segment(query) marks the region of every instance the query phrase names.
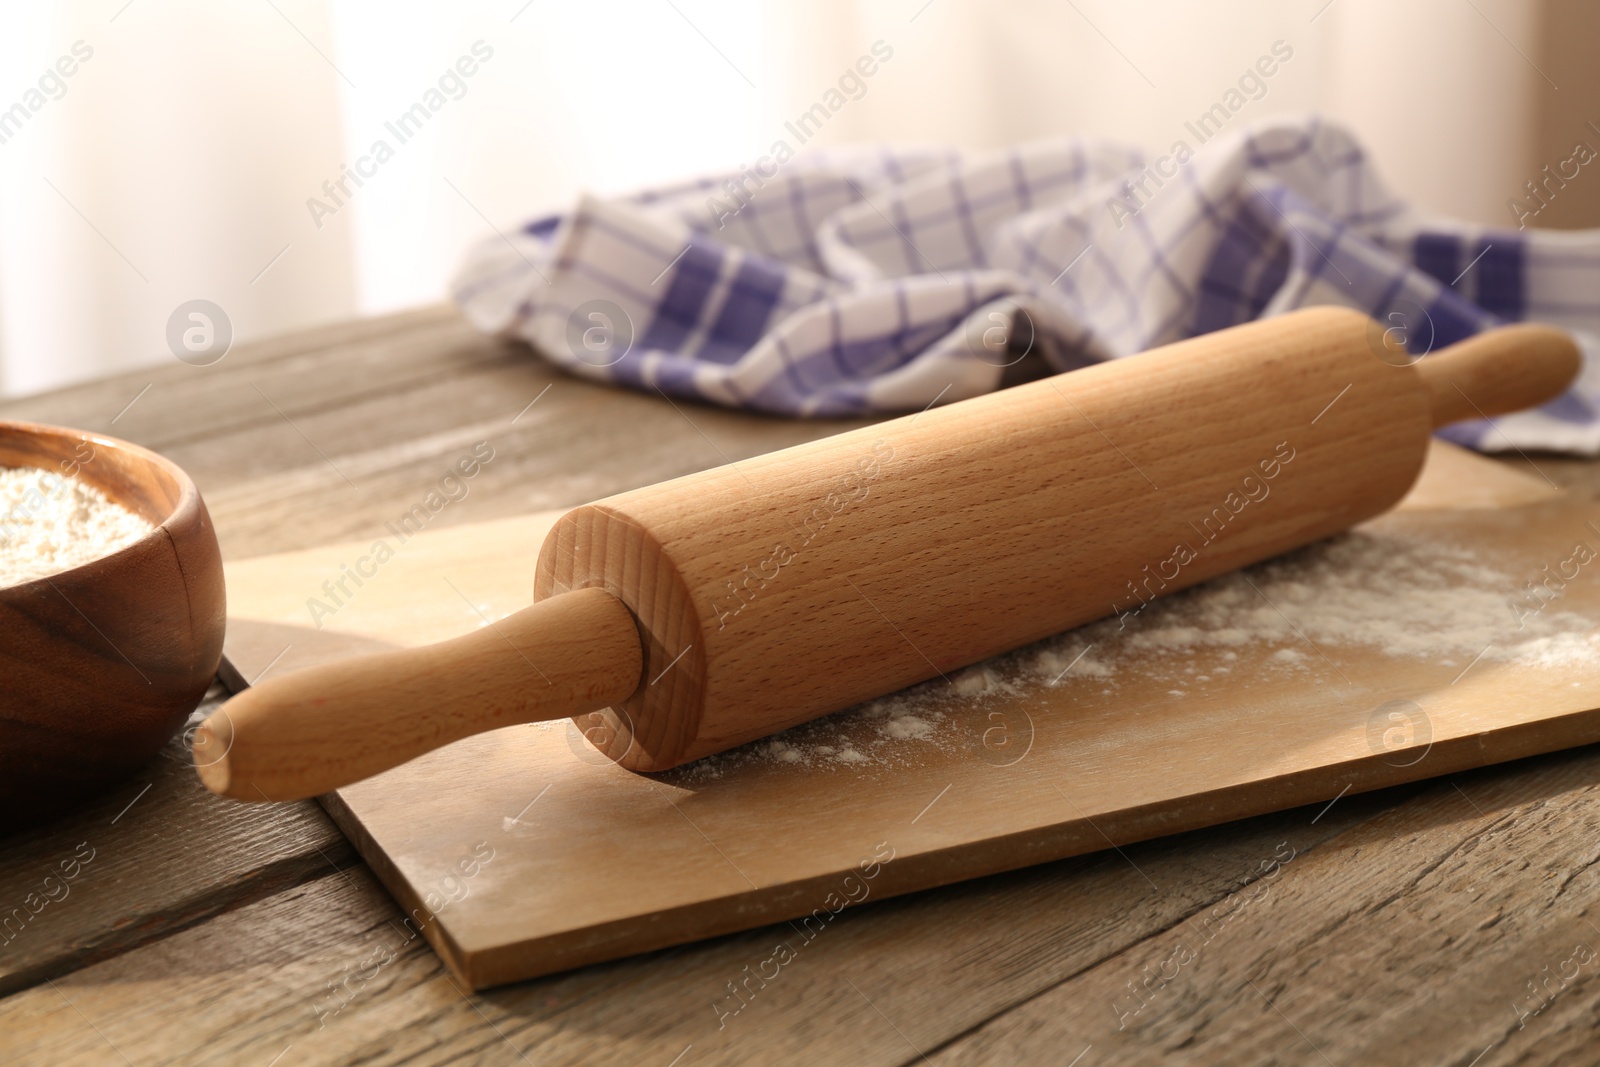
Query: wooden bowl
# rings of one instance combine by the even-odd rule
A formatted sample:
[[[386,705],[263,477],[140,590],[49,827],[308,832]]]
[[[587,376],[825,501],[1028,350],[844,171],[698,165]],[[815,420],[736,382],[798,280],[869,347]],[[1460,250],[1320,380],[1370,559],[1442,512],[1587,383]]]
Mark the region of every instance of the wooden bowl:
[[[129,443],[76,430],[0,420],[0,467],[35,467],[82,480],[157,526],[149,535],[119,551],[64,572],[0,590],[0,830],[38,822],[80,799],[128,777],[180,729],[208,688],[221,658],[225,620],[224,582],[219,549],[210,517],[194,484],[180,468],[160,456]]]

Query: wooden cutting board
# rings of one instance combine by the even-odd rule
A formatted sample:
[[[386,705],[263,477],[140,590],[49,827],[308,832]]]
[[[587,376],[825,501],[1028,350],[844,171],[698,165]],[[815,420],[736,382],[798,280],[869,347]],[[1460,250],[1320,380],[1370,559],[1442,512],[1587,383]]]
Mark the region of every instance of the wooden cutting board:
[[[1196,600],[1062,636],[964,673],[668,773],[643,777],[610,765],[565,722],[515,727],[470,739],[322,799],[326,808],[454,972],[475,989],[788,919],[789,952],[802,951],[842,907],[1080,853],[1600,739],[1599,563],[1572,563],[1578,542],[1600,551],[1596,502],[1437,442],[1421,480],[1402,506],[1355,535],[1407,546],[1406,563],[1466,634],[1494,632],[1484,651],[1401,652],[1405,632],[1381,648],[1355,618],[1343,631],[1305,630],[1320,593],[1279,572],[1253,568],[1249,595],[1223,613],[1286,623],[1271,640],[1232,640],[1230,630],[1186,631]],[[558,512],[419,533],[402,544],[382,530],[394,557],[375,565],[369,541],[242,561],[226,567],[230,612],[227,654],[242,682],[379,647],[416,645],[460,634],[529,603],[538,544]],[[1531,616],[1526,586],[1564,567],[1577,573]],[[1522,644],[1562,620],[1558,642]],[[1372,613],[1374,626],[1409,616],[1386,608]],[[1410,582],[1391,561],[1377,582]],[[338,589],[347,565],[371,576]],[[1451,592],[1480,589],[1468,604]]]

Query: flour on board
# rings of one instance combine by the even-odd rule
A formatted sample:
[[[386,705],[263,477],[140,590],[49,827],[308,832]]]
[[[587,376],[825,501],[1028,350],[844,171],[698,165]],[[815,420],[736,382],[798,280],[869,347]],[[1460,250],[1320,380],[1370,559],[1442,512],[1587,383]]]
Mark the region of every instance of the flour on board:
[[[1596,620],[1551,605],[1519,620],[1506,604],[1520,583],[1476,558],[1465,548],[1398,533],[1354,531],[1151,603],[1134,613],[1089,624],[966,669],[703,760],[676,771],[686,779],[712,777],[752,761],[806,766],[889,765],[917,760],[920,745],[971,749],[986,700],[999,695],[1028,697],[1054,687],[1077,686],[1099,694],[1114,692],[1120,676],[1176,682],[1167,696],[1181,698],[1194,683],[1226,684],[1245,651],[1252,672],[1310,676],[1333,671],[1338,649],[1364,648],[1450,668],[1488,660],[1556,670],[1600,658]]]

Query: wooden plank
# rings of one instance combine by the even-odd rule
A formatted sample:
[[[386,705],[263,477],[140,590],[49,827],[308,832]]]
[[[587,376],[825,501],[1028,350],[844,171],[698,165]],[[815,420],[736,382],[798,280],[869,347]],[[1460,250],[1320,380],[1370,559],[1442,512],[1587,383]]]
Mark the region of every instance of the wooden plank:
[[[1228,679],[1210,686],[1187,683],[1176,701],[1160,647],[1121,651],[1118,684],[1041,685],[1000,665],[1007,685],[938,705],[945,726],[936,743],[900,745],[886,764],[809,766],[748,757],[644,778],[599,760],[566,724],[534,724],[468,739],[338,793],[329,810],[408,911],[425,912],[462,857],[461,835],[487,840],[505,829],[501,864],[478,880],[472,897],[430,927],[435,946],[466,983],[482,987],[806,914],[841,887],[855,893],[856,868],[884,850],[894,857],[870,885],[872,895],[901,893],[1094,849],[1108,836],[1118,844],[1311,801],[1349,787],[1357,792],[1600,738],[1600,665],[1577,663],[1558,670],[1486,661],[1470,670],[1360,645],[1331,646],[1335,666],[1276,671],[1271,647],[1185,651],[1186,677]],[[291,639],[303,655],[331,631],[408,646],[466,632],[527,603],[530,556],[542,520],[532,517],[417,534],[332,616],[311,627],[305,599],[366,546],[335,546],[232,564],[236,663],[263,662]],[[1466,541],[1511,574],[1534,573],[1583,521],[1585,504],[1500,467],[1438,447],[1453,459],[1423,483],[1419,507],[1374,522],[1368,535],[1399,534],[1442,551]],[[1415,753],[1375,747],[1371,713],[1398,697],[1411,700],[1431,727],[1411,738]],[[1031,745],[1010,762],[980,759],[986,726],[1029,723]],[[871,752],[883,720],[860,715],[823,725],[835,745]],[[1481,470],[1490,476],[1468,487],[1466,510],[1447,510],[1435,481]],[[1600,589],[1573,582],[1561,607],[1590,619],[1600,614]],[[277,628],[251,650],[238,644],[245,619]],[[653,873],[642,885],[628,877],[640,865]],[[1483,507],[1499,498],[1522,504],[1503,510]]]
[[[1092,963],[1096,952],[1080,948],[1118,943],[1125,924],[1136,938],[1150,911],[1137,896],[1143,883],[1129,866],[1111,867],[1113,853],[1083,861],[1071,861],[872,906],[858,914],[842,913],[835,934],[811,944],[787,973],[799,979],[771,983],[729,1026],[736,1036],[731,1051],[720,1051],[718,1032],[708,1027],[684,1063],[753,1060],[772,1050],[772,1061],[815,1062],[852,1057],[859,1045],[867,1050],[866,1062],[919,1062],[886,1021],[843,998],[857,996],[837,975],[859,977],[861,966],[873,966],[875,982],[862,985],[877,1003],[885,1003],[884,991],[910,997],[909,991],[947,989],[951,994],[906,1020],[895,1015],[894,1022],[930,1051],[1049,984]],[[515,987],[474,999],[491,1019],[514,1038],[518,1048],[535,1046],[579,1060],[587,1050],[607,1050],[617,1058],[646,1057],[668,1063],[683,1046],[656,1057],[671,1046],[677,1015],[700,1012],[715,1025],[709,998],[726,982],[771,954],[769,931],[763,930],[694,947]],[[208,397],[201,370],[174,365],[150,392],[112,427],[108,422],[153,376],[139,372],[41,397],[0,404],[7,415],[88,426],[162,446],[154,435],[172,430],[172,440],[199,439],[242,419],[241,410],[231,410],[213,423],[198,419]],[[231,977],[223,975],[224,990],[212,998],[206,988],[236,957],[237,941],[223,936],[212,942],[183,941],[182,950],[141,969],[118,972],[129,980],[115,983],[107,971],[92,967],[78,974],[100,984],[97,992],[120,991],[144,1018],[144,1030],[166,1029],[175,1042],[198,1011],[218,1010],[227,1019],[249,1019],[256,1013],[248,998],[263,993],[261,983],[242,995]],[[413,1056],[409,1062],[486,1061],[523,1062],[474,1010],[476,1032],[467,1027],[436,1038],[435,1013],[405,998],[409,987],[401,982],[394,988],[373,989],[372,1002],[396,997],[394,1008],[376,1014],[334,1048],[308,1053],[307,1063],[352,1059],[340,1050],[355,1048],[371,1051],[377,1063]],[[344,396],[371,396],[384,391],[386,363],[380,343],[359,354],[347,353],[344,342],[411,330],[417,320],[408,314],[329,328],[274,341],[271,358],[296,361],[292,372],[283,376],[291,402],[334,384],[349,390]],[[1205,880],[1212,856],[1235,867],[1214,872],[1224,882],[1247,871],[1284,836],[1274,831],[1263,835],[1259,847],[1246,845],[1237,856],[1227,850],[1239,828],[1232,826],[1124,850],[1166,891]],[[64,1036],[93,1029],[58,999],[52,1009],[38,995],[56,996],[46,984],[0,1003],[0,1059],[47,1063],[75,1061],[14,1042],[12,1024],[22,1013],[53,1011]],[[1529,1062],[1563,1062],[1583,1053],[1587,1032],[1581,1025],[1547,1028],[1543,1025],[1562,1011],[1589,1012],[1592,999],[1574,989],[1528,1026],[1533,1037],[1520,1046]],[[298,889],[284,895],[292,904],[256,930],[257,948],[275,941],[301,945],[317,936],[300,928],[317,914]],[[276,551],[309,545],[321,536],[293,524],[293,511],[272,502],[281,529],[273,533],[264,520],[240,551]],[[1437,1015],[1444,1026],[1466,1017],[1450,1009],[1454,998],[1447,979],[1427,972],[1426,960],[1439,958],[1436,945],[1416,951],[1419,990],[1438,988],[1437,1003],[1419,1005],[1411,1019]],[[1560,483],[1600,483],[1600,465],[1536,455],[1531,461],[1512,457],[1513,466],[1534,466]],[[190,878],[191,853],[175,848],[147,858],[147,870],[204,897],[204,883]],[[616,430],[601,410],[573,423],[575,435],[595,442],[591,455],[604,462],[626,462],[607,441]],[[689,962],[724,945],[735,946],[730,958],[716,957],[723,970],[680,989],[677,980]],[[1455,843],[1477,853],[1479,824],[1447,813],[1428,816],[1439,831],[1455,834]],[[241,467],[250,457],[242,449],[208,475],[208,494],[249,481]],[[8,851],[21,837],[8,840],[0,872],[43,858],[53,866],[56,838],[50,835],[39,847]],[[518,498],[525,487],[485,484],[470,506],[480,508],[487,502],[519,510],[534,506]],[[651,402],[683,423],[681,446],[701,449],[700,465],[719,461],[694,429],[659,400]],[[1481,1050],[1451,1037],[1429,1061],[1467,1063]],[[1503,772],[1535,783],[1548,772],[1548,760],[1531,760]],[[569,985],[591,977],[622,972],[638,980],[628,986]],[[320,990],[362,957],[345,957],[309,984]],[[104,1043],[85,1046],[79,1062],[120,1062]],[[1521,887],[1543,884],[1544,869],[1534,864],[1510,875]],[[1409,808],[1402,806],[1380,832],[1403,840]],[[347,385],[326,376],[322,366],[348,357],[350,369]],[[282,1049],[281,1045],[259,1059],[244,1053],[212,1056],[217,1062],[266,1063]],[[279,471],[306,469],[303,455],[286,451],[295,443],[286,439]],[[202,384],[191,394],[167,393],[166,383],[189,375]],[[158,829],[171,840],[180,840],[194,822],[162,821]],[[429,358],[415,381],[449,367],[450,352]],[[212,848],[250,852],[249,834],[220,840]],[[1164,869],[1151,850],[1179,848],[1184,861]],[[1100,869],[1120,879],[1097,897],[1089,883]],[[240,914],[259,914],[247,908],[195,926],[180,937],[198,934]],[[1316,826],[1323,827],[1363,799],[1348,795]],[[1290,1062],[1315,1058],[1305,1047],[1286,1044],[1280,1058]],[[200,980],[185,986],[187,1000],[167,996],[168,984],[186,976]],[[376,894],[362,914],[369,923],[389,905]],[[1433,886],[1422,886],[1408,898],[1414,908],[1426,908]],[[1330,988],[1330,999],[1362,993],[1360,983]],[[1554,927],[1562,917],[1529,918],[1529,930]],[[119,827],[158,795],[154,788],[120,821]],[[248,498],[241,495],[236,514],[244,521],[253,521]],[[1153,921],[1159,930],[1181,919],[1162,911]],[[244,362],[249,350],[243,346],[218,368]],[[386,498],[370,513],[381,522],[394,500]],[[1269,921],[1262,937],[1293,933]],[[146,960],[150,943],[120,960]],[[1382,923],[1364,923],[1375,940],[1383,939]],[[1570,842],[1540,838],[1543,847],[1560,850]],[[1377,795],[1374,804],[1395,804],[1395,791]],[[118,901],[106,900],[104,909],[114,916],[123,913]],[[170,1058],[192,1062],[208,1057],[174,1052]],[[1348,869],[1338,866],[1327,872],[1318,867],[1313,881]],[[1365,966],[1378,956],[1380,947],[1363,949]],[[82,839],[63,832],[59,840],[71,846]],[[1373,1062],[1396,1062],[1380,1048]],[[1459,779],[1470,792],[1478,774]],[[373,417],[382,423],[385,408],[375,404]],[[564,1041],[576,1042],[579,1051],[562,1052]],[[863,953],[851,956],[844,948],[859,943]],[[1497,1052],[1485,1057],[1482,1067],[1499,1061]],[[454,317],[447,309],[418,314]],[[1060,1049],[1052,1049],[1051,1059],[1067,1062]],[[428,475],[420,470],[413,485],[424,485]],[[493,516],[473,511],[460,521]],[[527,355],[514,355],[530,367],[538,369]],[[67,904],[81,903],[77,888]],[[270,991],[271,976],[257,975]],[[421,953],[433,974],[432,955]],[[361,506],[360,499],[346,499],[346,506]],[[685,409],[700,422],[698,409]],[[269,862],[271,852],[253,861]],[[298,1001],[293,1011],[309,1010]]]
[[[0,843],[0,993],[22,988],[161,938],[228,909],[269,895],[355,859],[348,844],[314,803],[260,807],[222,801],[199,786],[182,735],[129,782],[82,809]],[[219,689],[200,709],[204,714],[221,702]]]
[[[226,909],[277,891],[335,863],[353,862],[349,845],[314,804],[298,804],[271,810],[222,803],[197,786],[183,742],[176,741],[125,787],[94,805],[0,844],[0,900],[11,920],[0,945],[0,990],[14,989],[160,937]],[[6,415],[111,430],[156,444],[236,423],[237,412],[227,411],[208,424],[216,409],[204,402],[217,379],[207,371],[244,377],[278,366],[311,388],[326,387],[329,374],[317,372],[324,353],[348,353],[347,396],[396,376],[396,364],[418,366],[436,379],[450,367],[451,347],[461,342],[462,325],[453,312],[437,310],[348,324],[242,347],[217,369],[173,365],[0,405]],[[156,384],[112,427],[111,421],[151,380]],[[78,876],[63,884],[63,863]],[[87,864],[76,864],[79,855],[93,856]],[[397,347],[395,336],[412,340]]]
[[[486,520],[544,507],[565,506],[859,426],[865,422],[785,420],[678,402],[574,379],[549,367],[525,347],[483,337],[450,308],[433,308],[252,343],[205,369],[174,363],[33,398],[0,402],[0,415],[113,433],[161,452],[185,468],[200,488],[216,521],[225,558],[281,551],[350,537],[376,536],[384,521],[404,513],[445,475],[461,451],[484,439],[497,448],[498,464],[440,523]]]
[[[1505,1064],[1593,1062],[1593,1020],[1600,1003],[1600,927],[1591,907],[1600,888],[1600,753],[1591,748],[1445,782],[1309,854],[1298,855],[1225,902],[1112,956],[960,1038],[930,1057],[937,1064],[1065,1061],[1092,1044],[1094,1062],[1200,1064],[1226,1062]],[[931,1005],[913,996],[907,985],[899,1002],[884,1005],[910,1033],[933,1025]]]
[[[0,404],[2,415],[109,431],[164,450],[201,477],[226,554],[292,547],[381,530],[383,521],[402,514],[435,484],[459,449],[491,433],[502,449],[495,479],[480,479],[439,525],[526,510],[528,499],[577,499],[583,477],[600,493],[721,462],[719,447],[740,456],[831,431],[831,424],[786,422],[725,412],[695,412],[694,423],[662,401],[566,379],[525,351],[479,336],[449,308],[435,308],[315,330],[240,347],[215,367],[166,366]],[[197,788],[186,762],[170,749],[150,792],[135,808],[161,811],[147,822],[165,844],[146,853],[138,878],[104,877],[90,907],[55,910],[63,926],[34,924],[32,935],[3,950],[0,990],[70,969],[287,884],[321,865],[312,844],[344,863],[351,853],[315,805],[298,805],[272,812],[219,803]],[[81,820],[73,818],[4,843],[0,882],[13,906],[22,904],[33,880],[71,856]],[[354,493],[294,429],[309,422],[313,434],[327,431],[333,462],[362,476],[366,493]],[[177,862],[180,819],[206,822],[207,863]],[[554,382],[552,390],[505,434],[512,415],[503,398],[534,397]],[[617,426],[635,427],[637,454],[614,447]],[[293,427],[250,387],[259,385],[294,423]],[[128,815],[108,842],[119,856]],[[86,884],[72,889],[71,903],[91,898]]]
[[[273,424],[175,447],[168,454],[197,480],[215,517],[228,559],[383,533],[383,522],[397,519],[423,499],[479,441],[493,449],[494,458],[464,497],[441,513],[441,525],[492,519],[539,509],[566,506],[835,432],[846,424],[774,420],[702,407],[674,409],[657,398],[574,380],[525,361],[453,377],[414,391],[372,398],[327,411],[291,412]],[[212,489],[225,473],[232,481]]]
[[[145,368],[33,396],[0,401],[0,418],[23,418],[115,433],[158,450],[222,430],[237,429],[243,419],[264,425],[271,414],[248,384],[254,379],[276,397],[276,389],[285,390],[279,404],[335,406],[350,398],[388,392],[412,379],[437,379],[469,359],[505,358],[501,347],[471,330],[450,307],[436,306],[377,318],[354,320],[259,340],[233,348],[219,363],[199,368],[168,359]]]
[[[913,983],[936,1005],[913,1039],[930,1047],[1224,898],[1288,835],[1303,855],[1405,793],[1348,799],[1315,824],[1310,811],[1290,813],[1075,860],[847,912],[809,939],[784,925],[470,996],[459,990],[363,868],[321,878],[0,1003],[0,1048],[8,1063],[61,1065],[107,1061],[264,1064],[291,1048],[284,1062],[369,1064],[670,1062],[692,1045],[692,1063],[901,1064],[918,1060],[903,1036],[872,1007],[890,989]],[[783,942],[795,955],[769,982],[750,978]],[[728,990],[743,981],[746,1000]]]
[[[1482,1062],[1565,1063],[1584,1053],[1599,991],[1588,967],[1521,1030],[1510,998],[1568,957],[1596,889],[1594,836],[1600,827],[1600,753],[1590,748],[1463,775],[1453,783],[1404,787],[1110,851],[847,911],[810,940],[784,925],[463,997],[361,869],[320,879],[0,1003],[0,1052],[17,1064],[104,1063],[118,1050],[133,1062],[265,1063],[291,1046],[297,1063],[667,1063],[692,1045],[692,1063],[774,1063],[1066,1062],[1093,1043],[1096,1063],[1320,1062],[1296,1027],[1336,1062],[1465,1064],[1496,1042]],[[1116,1037],[1115,997],[1170,955],[1182,931],[1208,920],[1216,931],[1196,960]],[[751,979],[783,942],[794,954],[768,981]],[[395,958],[338,998],[328,989],[393,954]]]

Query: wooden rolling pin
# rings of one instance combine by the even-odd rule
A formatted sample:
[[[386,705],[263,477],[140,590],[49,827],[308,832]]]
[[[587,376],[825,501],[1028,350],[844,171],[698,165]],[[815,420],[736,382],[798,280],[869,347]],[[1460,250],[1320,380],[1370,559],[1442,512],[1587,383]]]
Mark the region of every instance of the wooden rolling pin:
[[[1499,328],[1407,365],[1377,324],[1349,309],[1316,308],[1244,325],[579,506],[551,529],[538,559],[534,606],[467,636],[426,648],[391,652],[285,675],[236,696],[199,728],[200,776],[214,792],[249,800],[304,798],[359,780],[477,731],[571,715],[614,761],[635,771],[661,771],[910,685],[1342,531],[1395,505],[1418,476],[1432,429],[1451,422],[1506,413],[1557,397],[1578,373],[1580,354],[1565,332],[1532,324]]]

